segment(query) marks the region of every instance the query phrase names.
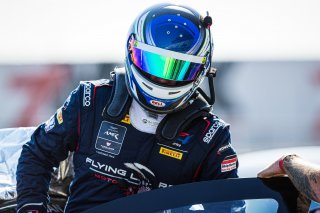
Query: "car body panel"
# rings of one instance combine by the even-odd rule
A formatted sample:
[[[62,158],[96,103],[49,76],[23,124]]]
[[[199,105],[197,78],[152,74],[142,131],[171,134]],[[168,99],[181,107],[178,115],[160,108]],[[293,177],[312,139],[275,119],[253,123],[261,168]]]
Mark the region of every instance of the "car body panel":
[[[297,199],[300,195],[288,178],[273,178],[265,180],[254,178],[241,178],[237,179],[227,179],[198,182],[187,184],[178,185],[163,189],[159,189],[115,200],[88,210],[84,213],[116,212],[127,213],[137,212],[141,213],[160,212],[166,212],[165,209],[172,209],[194,204],[203,203],[233,201],[253,199],[272,199],[278,202],[278,208],[277,212],[286,213],[297,212]],[[302,210],[302,212],[307,212],[309,205],[299,206]],[[257,209],[257,212],[263,212],[263,209]]]

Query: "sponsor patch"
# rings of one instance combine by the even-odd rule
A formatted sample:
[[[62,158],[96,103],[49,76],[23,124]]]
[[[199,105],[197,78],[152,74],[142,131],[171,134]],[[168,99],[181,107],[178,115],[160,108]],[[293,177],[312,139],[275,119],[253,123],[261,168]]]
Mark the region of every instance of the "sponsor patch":
[[[183,153],[179,152],[169,149],[162,147],[161,146],[159,153],[163,155],[164,155],[177,159],[181,160],[183,155]]]
[[[127,113],[125,116],[121,121],[122,123],[131,124],[130,119],[130,117]]]
[[[104,121],[101,124],[97,138],[95,146],[96,149],[105,152],[110,153],[114,155],[118,155],[120,152],[126,132],[126,127],[115,124],[110,122]]]
[[[237,160],[237,156],[235,155],[232,155],[225,157],[226,158],[222,161],[221,166],[221,172],[226,172],[231,171],[235,169],[236,169]]]
[[[60,107],[57,111],[56,117],[59,124],[62,124],[63,123],[63,119],[62,110]]]
[[[69,104],[71,100],[71,95],[69,95],[65,102],[64,101],[63,108],[61,109],[66,110],[69,105]]]
[[[50,131],[55,125],[55,118],[53,115],[49,120],[45,122],[45,127],[44,128],[46,133]]]
[[[194,135],[190,135],[190,134],[185,132],[181,132],[179,135],[179,138],[177,140],[179,141],[184,145],[188,143],[193,136]]]
[[[219,155],[225,151],[233,147],[231,145],[229,142],[227,145],[223,146],[218,149],[217,154]]]

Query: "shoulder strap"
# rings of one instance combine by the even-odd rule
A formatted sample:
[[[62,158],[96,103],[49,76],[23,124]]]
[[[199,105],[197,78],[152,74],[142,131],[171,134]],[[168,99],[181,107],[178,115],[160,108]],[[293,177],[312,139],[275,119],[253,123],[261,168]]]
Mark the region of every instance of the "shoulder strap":
[[[180,111],[167,115],[160,123],[157,128],[156,132],[156,136],[158,140],[162,142],[167,141],[172,141],[177,139],[179,135],[180,132],[193,121],[198,118],[201,117],[205,117],[210,115],[210,113],[212,106],[208,104],[206,100],[200,95],[198,95],[198,97],[194,100],[192,104]]]
[[[125,70],[123,69],[117,69],[110,73],[113,77],[113,85],[111,97],[110,97],[108,102],[103,111],[103,117],[114,121],[118,121],[122,119],[127,111],[127,109],[130,105],[131,101],[131,99],[127,90],[126,84],[125,81]]]

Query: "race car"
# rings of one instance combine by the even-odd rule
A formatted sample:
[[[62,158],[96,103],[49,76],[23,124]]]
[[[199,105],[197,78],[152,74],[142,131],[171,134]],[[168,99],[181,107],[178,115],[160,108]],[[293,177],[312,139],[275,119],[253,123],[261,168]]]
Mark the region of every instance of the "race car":
[[[320,161],[314,157],[320,151],[320,147],[296,147],[290,148],[239,154],[240,167],[239,172],[240,178],[207,181],[184,184],[162,189],[158,189],[138,194],[115,200],[87,210],[86,213],[113,212],[152,212],[173,213],[196,212],[202,213],[213,212],[234,212],[267,212],[316,212],[318,209],[317,203],[313,202],[310,208],[310,201],[297,191],[288,178],[284,177],[280,178],[262,179],[256,178],[257,172],[275,159],[281,154],[291,152],[297,153],[304,157],[315,162]],[[0,213],[5,212],[16,212],[16,187],[15,174],[18,160],[21,150],[22,145],[28,141],[35,128],[29,127],[27,128],[13,128],[0,130]],[[64,206],[68,196],[68,187],[73,177],[72,152],[65,161],[61,162],[59,168],[56,168],[52,174],[52,181],[49,189],[49,193],[51,200],[48,206],[48,212],[55,213],[63,212]],[[245,205],[237,205],[242,202]]]

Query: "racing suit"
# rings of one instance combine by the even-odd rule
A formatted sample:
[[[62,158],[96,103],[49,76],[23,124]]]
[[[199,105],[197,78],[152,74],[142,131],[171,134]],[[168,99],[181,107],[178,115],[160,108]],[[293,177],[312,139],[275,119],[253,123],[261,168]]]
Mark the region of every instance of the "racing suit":
[[[176,141],[158,142],[154,134],[139,131],[130,124],[130,116],[126,114],[121,121],[115,122],[103,118],[102,113],[111,95],[113,81],[105,80],[83,82],[73,91],[65,102],[48,121],[40,125],[33,134],[30,141],[24,145],[19,161],[17,171],[18,213],[26,212],[35,209],[44,213],[49,199],[47,194],[50,181],[50,175],[54,167],[58,166],[59,162],[67,158],[69,152],[74,152],[73,158],[74,168],[74,178],[69,188],[70,194],[66,205],[65,212],[80,212],[100,204],[129,195],[152,189],[197,181],[237,177],[238,162],[236,154],[230,143],[229,125],[214,115],[196,119],[180,133],[179,137]]]

